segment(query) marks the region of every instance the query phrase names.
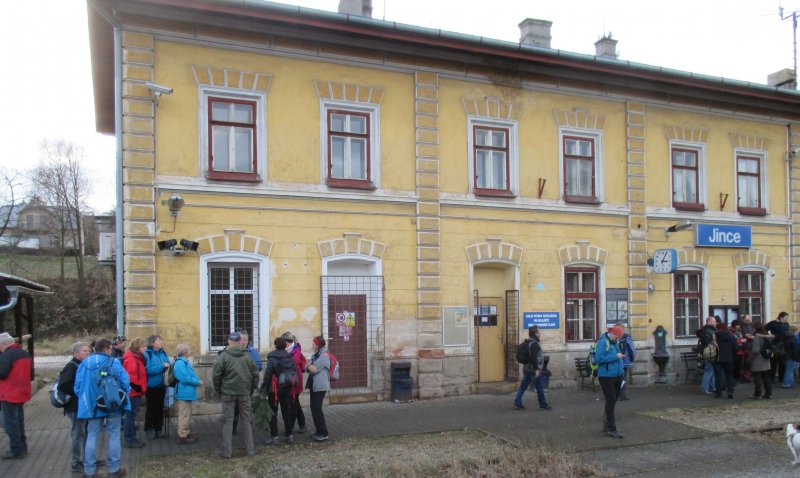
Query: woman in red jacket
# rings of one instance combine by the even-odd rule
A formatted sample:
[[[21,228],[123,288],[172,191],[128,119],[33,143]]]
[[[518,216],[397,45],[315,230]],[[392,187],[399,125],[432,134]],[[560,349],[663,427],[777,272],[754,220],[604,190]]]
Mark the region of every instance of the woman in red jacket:
[[[136,338],[131,342],[128,350],[124,355],[122,360],[123,366],[130,378],[130,382],[131,390],[129,395],[131,407],[131,410],[125,414],[124,421],[124,446],[127,448],[139,448],[145,446],[145,443],[138,440],[135,421],[141,397],[145,394],[147,386],[146,360],[144,356],[144,352],[147,348],[147,344],[145,340],[141,338]]]

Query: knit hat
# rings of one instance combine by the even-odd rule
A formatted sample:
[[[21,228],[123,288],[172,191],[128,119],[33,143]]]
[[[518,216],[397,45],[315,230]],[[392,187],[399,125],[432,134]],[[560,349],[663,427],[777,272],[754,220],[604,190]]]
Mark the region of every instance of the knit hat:
[[[623,327],[619,326],[615,326],[610,329],[610,333],[618,337],[622,337],[623,336],[625,332]]]
[[[316,337],[313,339],[313,343],[318,347],[321,347],[322,345],[322,344],[318,337]]]
[[[238,332],[234,332],[236,331],[232,332],[231,332],[228,339],[233,342],[239,342],[241,339],[241,334]]]

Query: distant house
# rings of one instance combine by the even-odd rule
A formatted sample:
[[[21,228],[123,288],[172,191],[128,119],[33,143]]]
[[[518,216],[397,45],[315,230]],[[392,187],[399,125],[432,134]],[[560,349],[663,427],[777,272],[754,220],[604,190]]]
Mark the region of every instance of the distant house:
[[[57,250],[59,246],[59,234],[58,217],[53,207],[48,205],[35,195],[29,201],[11,206],[7,205],[0,207],[0,225],[4,224],[8,217],[8,223],[5,231],[0,238],[0,246],[14,247],[29,250]],[[71,231],[75,225],[70,221],[65,237],[65,249],[70,250],[75,249],[75,243]]]

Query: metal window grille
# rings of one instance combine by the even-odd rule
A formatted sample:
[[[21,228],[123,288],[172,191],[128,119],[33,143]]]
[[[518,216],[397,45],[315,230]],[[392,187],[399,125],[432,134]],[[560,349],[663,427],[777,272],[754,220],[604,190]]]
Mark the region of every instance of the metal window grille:
[[[331,395],[382,391],[386,388],[385,339],[384,314],[384,288],[382,276],[321,276],[321,325],[322,335],[326,338],[328,350],[337,358],[340,364],[340,380],[331,383]]]
[[[519,365],[516,359],[516,350],[519,339],[519,290],[508,290],[505,294],[506,332],[506,338],[505,342],[506,346],[506,381],[515,381],[519,379]]]
[[[215,263],[208,266],[209,301],[209,350],[220,350],[226,346],[228,336],[232,331],[241,330],[246,330],[254,344],[258,344],[260,340],[259,319],[259,277],[258,266],[251,264],[227,264]]]

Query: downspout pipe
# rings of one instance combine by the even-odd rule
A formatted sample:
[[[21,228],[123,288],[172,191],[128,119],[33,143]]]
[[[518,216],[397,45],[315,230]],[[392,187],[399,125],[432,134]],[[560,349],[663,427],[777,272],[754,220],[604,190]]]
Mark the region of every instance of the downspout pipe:
[[[0,306],[0,314],[15,307],[18,301],[18,296],[19,286],[9,285],[5,287],[9,291],[10,300],[7,304]]]
[[[116,247],[115,261],[116,303],[116,321],[117,335],[124,335],[125,318],[124,297],[124,271],[123,212],[123,159],[122,136],[122,33],[121,26],[115,22],[114,27],[114,89],[116,160],[116,184],[115,233]]]

